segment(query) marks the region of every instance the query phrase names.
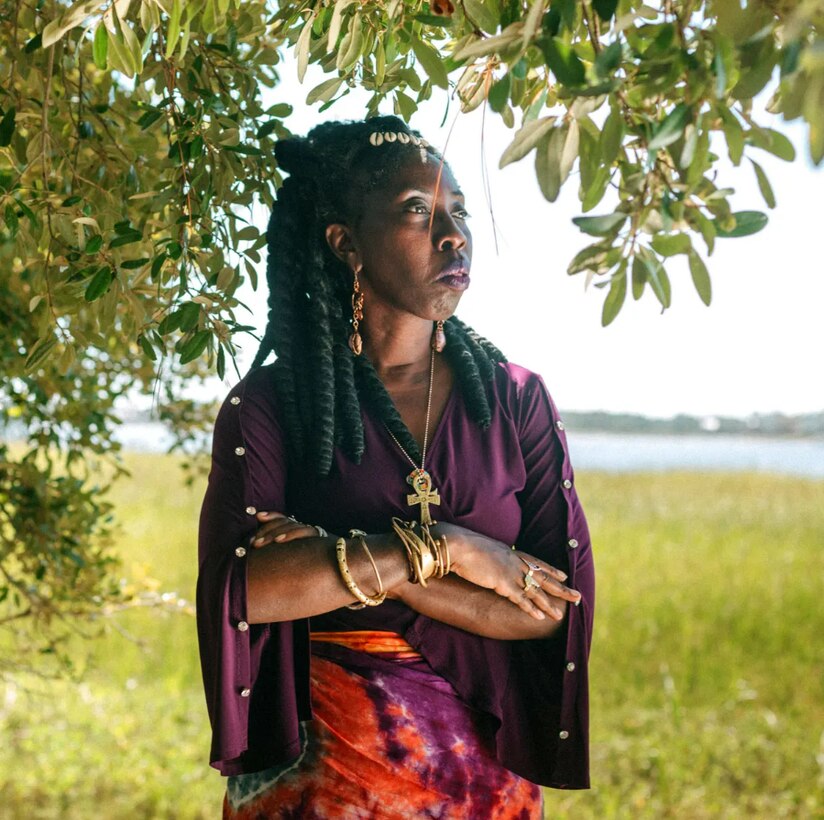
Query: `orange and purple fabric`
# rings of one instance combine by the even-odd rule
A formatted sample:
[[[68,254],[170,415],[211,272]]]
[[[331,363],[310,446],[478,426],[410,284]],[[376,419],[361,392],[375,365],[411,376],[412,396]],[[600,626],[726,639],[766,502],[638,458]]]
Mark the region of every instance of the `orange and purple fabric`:
[[[314,719],[301,724],[302,752],[296,761],[260,772],[229,777],[223,815],[227,820],[292,819],[311,820],[398,820],[409,818],[437,818],[441,820],[537,820],[542,817],[541,788],[500,766],[491,744],[492,732],[488,716],[465,705],[448,682],[434,673],[418,653],[395,632],[312,632],[311,688]]]

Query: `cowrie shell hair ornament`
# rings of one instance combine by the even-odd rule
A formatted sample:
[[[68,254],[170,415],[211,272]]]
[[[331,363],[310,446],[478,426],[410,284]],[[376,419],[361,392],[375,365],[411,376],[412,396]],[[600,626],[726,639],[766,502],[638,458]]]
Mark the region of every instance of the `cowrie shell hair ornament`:
[[[385,143],[391,143],[398,142],[402,144],[410,144],[416,147],[421,147],[425,148],[429,147],[429,143],[415,135],[406,132],[374,131],[369,136],[369,140],[370,144],[376,147],[380,146]]]

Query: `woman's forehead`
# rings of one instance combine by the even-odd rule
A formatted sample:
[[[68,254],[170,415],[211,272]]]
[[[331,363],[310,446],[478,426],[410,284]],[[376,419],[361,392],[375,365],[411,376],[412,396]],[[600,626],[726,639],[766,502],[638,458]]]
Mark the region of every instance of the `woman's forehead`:
[[[461,198],[463,194],[449,167],[439,158],[428,154],[423,157],[419,155],[411,154],[408,160],[383,174],[373,190],[383,197],[394,197],[408,190],[416,190],[434,195],[436,191]]]

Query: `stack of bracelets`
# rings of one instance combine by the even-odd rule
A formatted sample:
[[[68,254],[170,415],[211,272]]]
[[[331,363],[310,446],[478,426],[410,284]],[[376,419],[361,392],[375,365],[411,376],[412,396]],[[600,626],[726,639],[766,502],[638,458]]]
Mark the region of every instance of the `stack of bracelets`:
[[[428,525],[414,522],[406,522],[396,517],[392,519],[393,528],[405,549],[409,565],[409,581],[426,587],[427,578],[443,578],[450,571],[450,555],[446,536],[433,537]],[[366,532],[352,528],[349,532],[349,538],[358,538],[372,566],[377,581],[378,591],[374,596],[369,596],[360,589],[352,576],[348,566],[346,540],[340,537],[336,543],[336,555],[340,574],[346,586],[359,602],[348,606],[353,609],[380,605],[386,597],[378,567],[365,541]],[[415,529],[420,525],[420,535]]]

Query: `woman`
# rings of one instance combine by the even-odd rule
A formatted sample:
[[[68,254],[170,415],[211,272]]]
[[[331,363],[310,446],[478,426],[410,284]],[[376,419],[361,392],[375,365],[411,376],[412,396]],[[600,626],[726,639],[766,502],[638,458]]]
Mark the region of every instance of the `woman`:
[[[269,322],[254,368],[225,401],[216,424],[212,470],[201,519],[198,613],[202,664],[213,734],[211,763],[229,778],[224,817],[492,818],[542,817],[540,784],[563,788],[588,787],[586,665],[591,633],[593,582],[589,537],[574,487],[561,421],[539,377],[514,365],[452,315],[470,281],[471,241],[463,195],[441,157],[397,117],[380,117],[363,122],[321,124],[305,138],[279,141],[277,161],[288,176],[279,192],[268,229]],[[260,366],[272,350],[277,362]]]

